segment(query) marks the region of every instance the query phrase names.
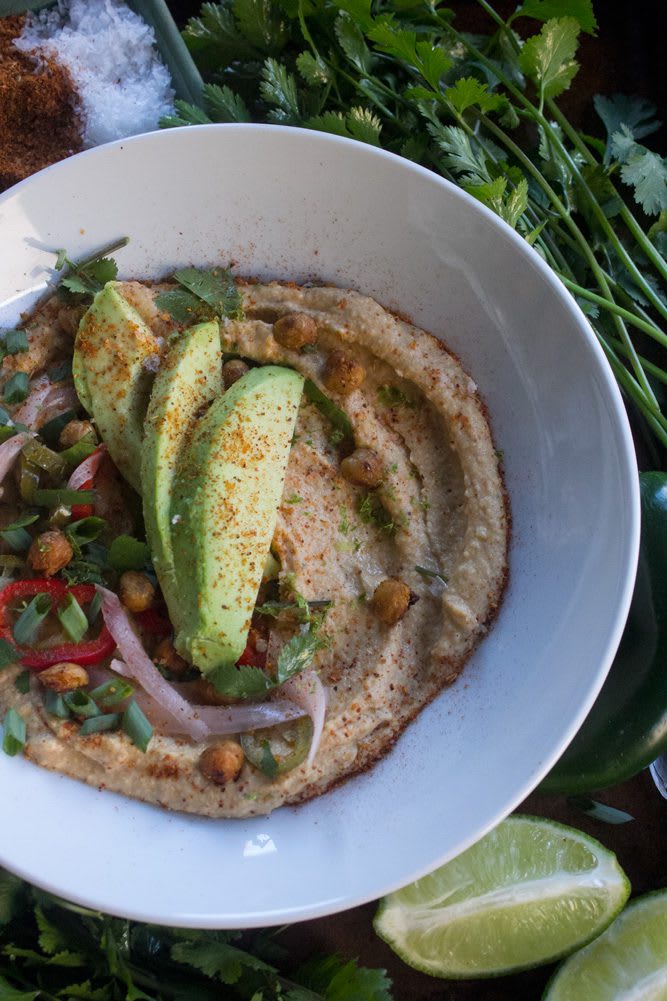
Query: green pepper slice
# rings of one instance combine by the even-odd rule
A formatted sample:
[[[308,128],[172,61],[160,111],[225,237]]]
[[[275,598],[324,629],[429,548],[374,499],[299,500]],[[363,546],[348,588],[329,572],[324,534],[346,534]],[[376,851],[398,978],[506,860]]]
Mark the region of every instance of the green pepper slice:
[[[271,779],[290,771],[306,760],[312,739],[313,727],[311,719],[306,715],[291,721],[274,726],[251,731],[241,735],[240,742],[248,762]]]
[[[540,792],[569,794],[590,793],[624,781],[638,773],[667,749],[667,472],[647,472],[640,475],[642,514],[641,544],[637,578],[628,620],[620,646],[607,679],[594,705],[580,730],[564,754],[539,787]]]

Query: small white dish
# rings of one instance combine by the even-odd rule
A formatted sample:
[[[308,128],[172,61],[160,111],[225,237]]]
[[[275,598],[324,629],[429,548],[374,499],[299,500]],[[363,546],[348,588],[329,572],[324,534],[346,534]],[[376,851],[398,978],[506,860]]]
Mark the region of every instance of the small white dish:
[[[103,911],[164,924],[227,928],[277,924],[329,914],[379,896],[416,878],[468,847],[518,804],[554,764],[585,718],[611,664],[629,608],[638,549],[640,504],[633,445],[618,389],[590,328],[572,299],[532,248],[479,203],[435,174],[380,150],[328,135],[272,126],[219,125],[152,133],[91,150],[37,174],[0,197],[3,261],[0,277],[0,326],[13,325],[43,290],[60,246],[77,258],[127,234],[132,242],[116,256],[123,276],[159,277],[180,265],[234,264],[239,274],[304,281],[310,279],[360,289],[444,339],[476,380],[489,409],[497,446],[503,451],[513,519],[509,588],[498,620],[456,684],[424,711],[379,765],[313,802],[250,821],[215,821],[162,811],[39,769],[24,759],[0,756],[0,780],[5,820],[0,833],[0,864],[50,891]]]

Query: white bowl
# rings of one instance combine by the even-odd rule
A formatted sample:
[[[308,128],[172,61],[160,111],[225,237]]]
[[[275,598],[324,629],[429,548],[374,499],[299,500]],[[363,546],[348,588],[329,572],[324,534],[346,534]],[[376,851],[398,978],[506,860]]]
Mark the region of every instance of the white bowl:
[[[424,711],[379,765],[313,802],[250,821],[214,821],[161,811],[41,770],[24,760],[0,756],[0,781],[5,819],[0,832],[0,863],[35,883],[78,902],[120,915],[183,926],[238,927],[273,924],[324,915],[367,901],[418,877],[467,848],[516,806],[550,769],[581,725],[606,675],[620,638],[632,592],[639,536],[638,484],[632,441],[617,386],[585,318],[539,257],[524,241],[472,198],[425,169],[380,150],[336,137],[283,127],[224,125],[174,130],[136,137],[83,153],[34,176],[0,197],[3,256],[0,285],[0,325],[11,325],[42,290],[60,246],[77,258],[124,234],[132,240],[117,256],[122,276],[162,276],[178,265],[235,263],[238,273],[270,278],[319,281],[358,288],[442,338],[460,356],[488,404],[497,445],[503,451],[513,519],[509,588],[498,620],[457,683]]]

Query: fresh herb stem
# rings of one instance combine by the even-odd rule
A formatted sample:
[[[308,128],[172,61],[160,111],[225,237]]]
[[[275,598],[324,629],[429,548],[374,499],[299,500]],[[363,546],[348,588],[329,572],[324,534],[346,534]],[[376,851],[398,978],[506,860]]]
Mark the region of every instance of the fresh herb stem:
[[[646,333],[664,346],[667,346],[667,335],[650,323],[626,309],[618,305],[612,300],[599,295],[579,285],[561,274],[560,279],[566,286],[571,291],[609,311],[621,316],[625,321]]]

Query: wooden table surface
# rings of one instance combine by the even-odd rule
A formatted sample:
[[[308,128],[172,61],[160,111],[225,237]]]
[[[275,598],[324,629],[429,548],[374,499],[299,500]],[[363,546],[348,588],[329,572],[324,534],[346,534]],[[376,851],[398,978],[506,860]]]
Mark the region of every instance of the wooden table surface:
[[[592,105],[594,93],[611,94],[620,92],[646,96],[667,112],[667,83],[662,46],[665,35],[666,5],[663,0],[638,0],[631,6],[598,1],[595,5],[599,26],[598,37],[583,37],[579,55],[582,68],[570,92],[559,101],[571,120],[585,131],[600,131]],[[356,957],[362,965],[385,968],[393,980],[395,1001],[534,1001],[539,998],[552,972],[553,965],[518,975],[485,981],[452,982],[435,979],[408,968],[375,934],[371,925],[376,906],[375,902],[330,917],[293,925],[284,936],[295,956],[336,952],[346,958]],[[667,800],[661,798],[647,770],[631,780],[599,794],[595,798],[630,813],[634,819],[624,825],[611,825],[590,819],[561,797],[532,794],[519,811],[550,818],[575,826],[593,836],[616,853],[631,882],[634,895],[667,886]],[[450,4],[465,21],[469,30],[486,31],[489,22],[474,0],[456,0]],[[171,0],[170,7],[180,24],[199,11],[199,2]],[[650,140],[654,149],[664,145],[665,129]],[[517,3],[500,1],[496,7],[508,14]]]

